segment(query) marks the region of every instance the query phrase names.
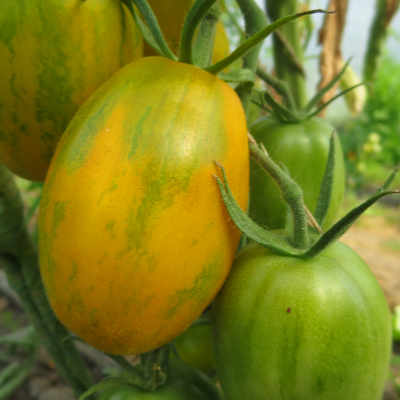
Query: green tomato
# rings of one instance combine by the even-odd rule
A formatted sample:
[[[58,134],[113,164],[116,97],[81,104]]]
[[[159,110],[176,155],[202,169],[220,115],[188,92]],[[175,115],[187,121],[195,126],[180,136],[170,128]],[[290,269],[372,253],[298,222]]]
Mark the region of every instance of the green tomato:
[[[195,324],[190,327],[182,334],[175,339],[175,344],[178,355],[183,361],[191,366],[201,370],[207,374],[211,374],[215,371],[216,365],[213,343],[214,340],[213,335],[213,326],[209,323],[203,323],[201,324]]]
[[[225,285],[215,303],[215,317],[217,372],[228,400],[376,400],[381,399],[388,373],[391,350],[391,315],[382,290],[368,267],[360,257],[348,247],[338,242],[331,245],[314,258],[301,259],[276,255],[258,245],[247,246],[239,255]]]
[[[313,118],[299,123],[285,124],[269,119],[263,119],[257,122],[251,129],[251,133],[259,143],[263,143],[274,161],[285,165],[293,179],[298,183],[303,190],[305,203],[311,212],[315,211],[328,157],[330,138],[334,128],[325,120],[318,118]],[[286,215],[286,207],[281,197],[280,192],[275,182],[256,163],[252,161],[250,179],[250,216],[259,223],[273,229],[284,228]],[[323,227],[327,228],[335,221],[343,199],[345,187],[345,169],[342,149],[338,138],[336,136],[336,147],[334,177],[331,201]]]
[[[183,381],[175,381],[160,388],[153,392],[142,390],[126,384],[118,387],[113,387],[106,390],[99,396],[98,400],[207,400],[207,396],[200,391],[198,387]]]

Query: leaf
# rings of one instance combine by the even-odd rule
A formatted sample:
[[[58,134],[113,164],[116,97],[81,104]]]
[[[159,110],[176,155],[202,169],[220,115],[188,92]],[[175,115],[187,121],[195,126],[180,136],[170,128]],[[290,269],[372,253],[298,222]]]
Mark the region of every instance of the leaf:
[[[218,77],[222,80],[227,81],[225,82],[240,83],[248,83],[246,82],[253,83],[256,79],[256,75],[252,70],[244,68],[240,69],[234,70],[227,72],[222,72],[218,74]]]
[[[236,226],[249,238],[255,241],[259,244],[275,252],[276,253],[288,256],[294,256],[301,255],[303,251],[295,248],[288,243],[284,238],[282,238],[275,233],[267,230],[257,224],[242,210],[234,198],[229,187],[224,169],[221,165],[216,164],[221,171],[223,179],[221,180],[217,175],[215,178],[219,187],[222,198],[228,212]]]
[[[325,249],[328,245],[336,240],[344,234],[352,225],[363,213],[365,211],[383,197],[393,194],[400,194],[400,191],[378,191],[378,193],[368,199],[357,207],[356,207],[349,212],[341,219],[336,223],[327,231],[312,245],[310,249],[303,254],[303,258],[313,257]]]
[[[335,167],[335,156],[336,152],[335,139],[335,132],[333,132],[330,139],[330,142],[328,158],[321,186],[318,200],[315,212],[315,217],[319,225],[322,226],[323,223],[328,211],[331,202],[333,182],[334,177],[333,174]]]
[[[319,83],[319,88],[323,88],[325,86],[336,76],[337,76],[341,68],[341,41],[345,23],[348,4],[348,0],[330,0],[328,9],[336,12],[332,15],[326,15],[323,26],[320,31],[319,42],[323,46],[320,58],[320,67],[321,79]],[[324,103],[328,102],[334,95],[337,87],[336,85],[325,94],[321,100]]]
[[[250,51],[256,45],[262,42],[268,36],[281,26],[303,16],[318,13],[328,13],[324,10],[317,9],[308,11],[287,16],[279,19],[270,24],[253,35],[247,39],[242,43],[228,56],[215,64],[211,65],[204,69],[207,71],[216,74],[224,69],[230,65],[235,61],[243,56]]]

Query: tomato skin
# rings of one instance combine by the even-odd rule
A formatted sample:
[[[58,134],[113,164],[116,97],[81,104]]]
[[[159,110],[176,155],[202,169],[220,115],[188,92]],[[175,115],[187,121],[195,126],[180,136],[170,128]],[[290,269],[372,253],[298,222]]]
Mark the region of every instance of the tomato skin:
[[[44,179],[57,142],[74,114],[90,94],[122,66],[143,55],[143,42],[140,33],[126,7],[118,0],[87,1],[77,0],[60,1],[50,0],[1,0],[0,7],[0,159],[10,170],[24,178],[40,181]]]
[[[348,247],[340,243],[334,243],[313,259],[304,260],[276,255],[255,244],[243,250],[235,262],[230,275],[215,303],[215,319],[217,371],[228,399],[277,400],[378,400],[382,398],[385,381],[387,377],[391,352],[391,328],[390,313],[382,291],[368,267],[360,257]]]
[[[245,209],[248,199],[249,161],[245,115],[239,99],[229,85],[199,68],[159,57],[146,57],[123,68],[95,93],[76,115],[59,144],[44,185],[40,209],[39,234],[40,269],[49,300],[57,316],[72,331],[94,346],[108,353],[121,354],[138,354],[158,347],[172,340],[194,322],[212,300],[224,282],[232,264],[240,235],[226,211],[213,175],[218,171],[213,161],[219,161],[226,168],[232,189],[240,205]]]
[[[127,385],[122,385],[118,388],[113,388],[105,391],[99,396],[98,400],[206,400],[207,396],[199,390],[196,386],[180,381],[174,381],[173,383],[169,383],[153,392],[146,391]]]
[[[212,323],[198,323],[200,324],[195,324],[188,328],[184,333],[177,337],[174,341],[178,355],[184,362],[195,368],[199,369],[205,373],[212,374],[216,368],[216,363],[214,351],[214,337]]]
[[[319,118],[313,118],[299,123],[285,124],[269,119],[263,119],[255,123],[251,129],[251,133],[259,143],[263,143],[274,161],[285,165],[293,179],[298,183],[303,190],[305,203],[314,214],[318,199],[320,187],[323,177],[328,157],[330,137],[334,129],[328,122]],[[251,164],[250,187],[250,215],[259,223],[273,229],[279,229],[284,227],[286,219],[286,208],[275,182],[253,160]],[[335,142],[337,150],[331,203],[323,227],[327,228],[335,222],[343,199],[345,187],[345,168],[342,149],[338,138],[336,136]]]

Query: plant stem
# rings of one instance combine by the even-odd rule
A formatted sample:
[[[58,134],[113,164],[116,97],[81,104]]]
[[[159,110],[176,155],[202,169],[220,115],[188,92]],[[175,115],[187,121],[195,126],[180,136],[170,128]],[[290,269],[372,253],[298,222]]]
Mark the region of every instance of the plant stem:
[[[291,238],[293,246],[301,249],[307,247],[309,243],[308,230],[308,218],[305,210],[303,194],[301,189],[297,183],[271,159],[268,153],[264,147],[260,148],[254,139],[249,134],[249,147],[252,158],[272,177],[279,187],[282,195],[292,213],[293,225],[293,233]]]
[[[92,383],[91,376],[82,359],[72,342],[64,341],[70,334],[57,320],[49,304],[43,288],[38,266],[38,259],[36,249],[27,231],[23,217],[23,205],[21,197],[12,175],[5,167],[0,166],[0,255],[4,261],[6,274],[11,287],[16,291],[20,298],[25,310],[31,319],[34,326],[55,363],[62,377],[70,383],[77,395],[83,393]]]
[[[302,64],[304,60],[303,47],[301,42],[299,26],[295,20],[293,23],[288,24],[281,28],[280,34],[284,37],[291,47],[296,57],[296,63],[288,62],[290,59],[287,47],[282,39],[274,35],[273,42],[274,52],[275,70],[278,78],[287,82],[295,101],[297,108],[301,109],[306,105],[307,99],[305,79],[303,74],[299,69],[299,63]],[[297,0],[265,0],[266,8],[269,15],[272,20],[297,12]]]
[[[269,24],[263,11],[254,0],[236,0],[243,14],[245,22],[245,30],[248,37],[256,33],[264,28]],[[251,91],[253,87],[254,83],[248,82],[239,85],[236,90],[241,100],[247,116],[249,112],[250,99]],[[244,58],[243,67],[249,69],[255,73],[258,65],[258,58],[262,43],[258,44],[260,45],[254,47],[251,51],[248,52]]]
[[[376,10],[374,19],[370,31],[368,45],[364,60],[364,69],[363,73],[365,82],[373,82],[375,77],[376,72],[387,35],[388,30],[391,20],[398,8],[400,3],[398,0],[390,2],[391,4],[389,5],[389,0],[376,0]]]

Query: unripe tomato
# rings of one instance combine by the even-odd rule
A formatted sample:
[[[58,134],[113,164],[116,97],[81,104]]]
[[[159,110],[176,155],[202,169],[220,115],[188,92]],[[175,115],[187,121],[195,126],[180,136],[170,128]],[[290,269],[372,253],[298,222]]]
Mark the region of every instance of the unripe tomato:
[[[192,65],[175,62],[159,57],[146,57],[120,70],[90,98],[75,116],[57,148],[43,190],[39,221],[40,268],[49,300],[59,319],[71,330],[94,346],[108,353],[123,354],[137,354],[156,348],[170,341],[187,328],[205,309],[222,285],[230,269],[239,240],[240,233],[229,218],[213,176],[217,171],[214,160],[225,166],[235,198],[243,208],[247,207],[249,168],[246,121],[240,100],[231,87],[216,77]]]
[[[214,348],[213,326],[209,323],[199,323],[191,326],[179,336],[174,341],[178,355],[183,361],[191,366],[201,370],[209,375],[215,372],[216,366]]]
[[[313,118],[297,123],[281,123],[271,119],[263,119],[255,123],[251,129],[251,133],[258,142],[264,144],[271,157],[275,162],[284,164],[291,176],[300,186],[303,190],[305,203],[313,214],[316,207],[328,157],[330,138],[334,129],[328,122],[319,118]],[[281,196],[279,189],[273,179],[259,166],[252,161],[250,180],[250,214],[258,223],[263,224],[269,228],[276,229],[284,227],[287,213],[285,204]],[[344,195],[345,185],[345,168],[342,149],[338,138],[336,136],[335,141],[336,146],[334,176],[331,201],[323,227],[328,228],[337,218]]]
[[[312,259],[300,259],[276,255],[256,244],[243,250],[233,265],[231,273],[215,304],[215,319],[217,371],[227,397],[231,400],[247,399],[258,400],[381,400],[388,372],[391,349],[391,315],[382,291],[370,270],[361,258],[348,247],[340,243],[334,243]]]
[[[123,65],[141,56],[143,52],[142,38],[131,16],[120,0],[65,0],[61,1],[49,0],[0,0],[0,161],[15,173],[25,178],[40,181],[44,179],[58,140],[76,111],[89,95]]]

